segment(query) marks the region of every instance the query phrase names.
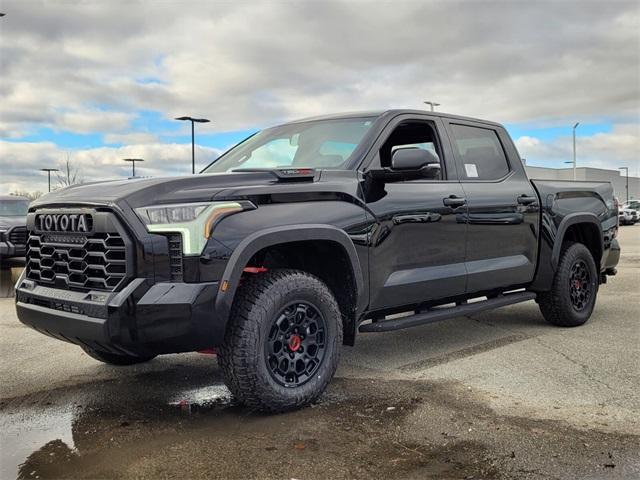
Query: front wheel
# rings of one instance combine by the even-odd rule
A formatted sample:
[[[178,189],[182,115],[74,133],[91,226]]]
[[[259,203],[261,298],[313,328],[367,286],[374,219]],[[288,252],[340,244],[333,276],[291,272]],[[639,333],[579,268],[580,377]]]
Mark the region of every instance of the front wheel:
[[[594,308],[599,284],[598,271],[592,255],[585,245],[578,243],[567,243],[564,247],[553,281],[551,290],[538,295],[538,301],[540,309],[545,319],[550,323],[557,326],[570,327],[583,325],[590,317]]]
[[[218,359],[227,385],[236,398],[245,405],[265,411],[280,412],[302,407],[316,400],[324,391],[337,368],[342,340],[342,323],[339,307],[331,291],[320,279],[306,272],[294,270],[275,270],[246,279],[239,289],[233,305],[223,347],[219,351]]]

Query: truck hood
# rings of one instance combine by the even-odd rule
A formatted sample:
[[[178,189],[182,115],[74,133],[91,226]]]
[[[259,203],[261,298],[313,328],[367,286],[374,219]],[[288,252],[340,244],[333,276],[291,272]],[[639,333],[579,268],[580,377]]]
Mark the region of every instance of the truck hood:
[[[276,178],[268,172],[239,172],[235,173],[204,174],[189,176],[149,178],[141,178],[96,182],[75,185],[46,194],[31,204],[31,207],[48,207],[82,205],[111,205],[125,202],[134,207],[165,203],[208,201],[225,188],[234,188],[255,185],[268,185],[276,183]]]
[[[26,226],[26,216],[0,216],[0,229],[4,230],[11,227],[20,226]]]
[[[315,177],[302,182],[282,182],[269,171],[204,174],[176,177],[143,178],[79,184],[44,195],[31,204],[31,208],[52,207],[115,205],[133,208],[158,204],[220,200],[258,195],[322,192],[342,192],[352,196],[357,195],[357,171],[317,171]]]

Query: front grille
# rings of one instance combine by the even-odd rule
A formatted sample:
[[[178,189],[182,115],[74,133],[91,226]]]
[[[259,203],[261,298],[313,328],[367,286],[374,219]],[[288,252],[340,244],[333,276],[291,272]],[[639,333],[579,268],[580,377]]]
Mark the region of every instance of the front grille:
[[[178,233],[173,234],[168,234],[170,267],[170,280],[173,282],[182,282],[184,277],[184,273],[182,249],[182,235]]]
[[[27,277],[38,284],[75,290],[100,290],[113,291],[123,282],[127,274],[126,248],[124,238],[118,233],[96,233],[90,236],[75,234],[33,233],[29,234],[27,253]]]
[[[12,244],[17,245],[25,245],[27,242],[27,231],[26,227],[19,226],[21,227],[14,227],[9,233],[9,240]]]

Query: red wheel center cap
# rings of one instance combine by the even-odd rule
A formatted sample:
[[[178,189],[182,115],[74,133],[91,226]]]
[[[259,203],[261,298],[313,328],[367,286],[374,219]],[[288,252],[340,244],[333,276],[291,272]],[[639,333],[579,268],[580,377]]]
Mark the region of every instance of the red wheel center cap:
[[[575,280],[574,284],[576,289],[580,289],[581,287],[581,282],[579,280]]]
[[[288,345],[290,350],[293,352],[297,351],[300,348],[301,344],[301,337],[298,335],[292,335],[289,341]]]

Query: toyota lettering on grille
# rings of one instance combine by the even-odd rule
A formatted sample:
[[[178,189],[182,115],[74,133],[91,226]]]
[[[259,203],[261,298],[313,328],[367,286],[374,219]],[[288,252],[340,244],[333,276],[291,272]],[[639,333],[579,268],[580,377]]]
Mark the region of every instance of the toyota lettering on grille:
[[[36,217],[36,223],[40,231],[61,232],[89,233],[91,226],[91,216],[87,214],[41,214]]]

